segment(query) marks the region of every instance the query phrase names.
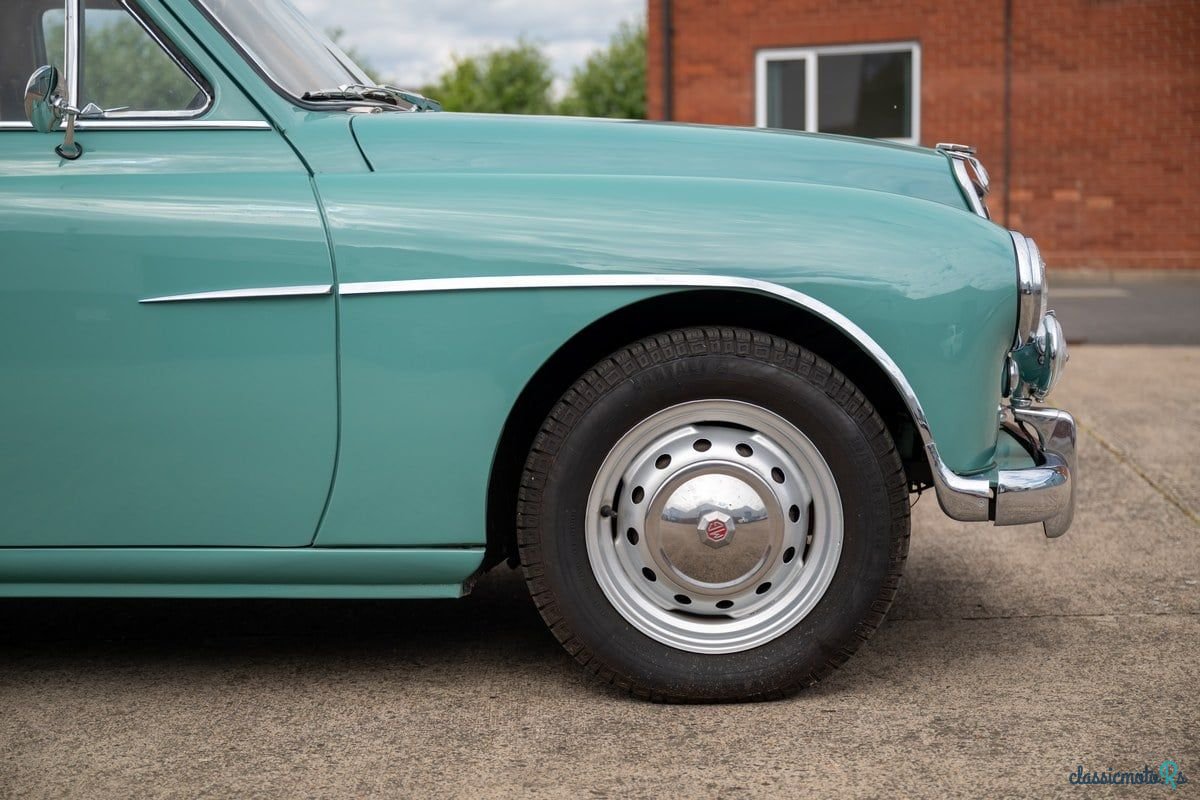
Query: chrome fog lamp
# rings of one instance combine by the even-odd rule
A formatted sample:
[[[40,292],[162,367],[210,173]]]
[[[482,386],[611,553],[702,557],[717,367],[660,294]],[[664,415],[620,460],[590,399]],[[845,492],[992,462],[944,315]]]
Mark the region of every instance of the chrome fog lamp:
[[[1031,347],[1036,358],[1036,368],[1029,370],[1034,374],[1027,378],[1030,393],[1036,400],[1041,401],[1051,392],[1061,377],[1069,356],[1065,336],[1053,310],[1049,310],[1042,318],[1032,341]],[[1022,369],[1022,377],[1026,378],[1026,371]]]

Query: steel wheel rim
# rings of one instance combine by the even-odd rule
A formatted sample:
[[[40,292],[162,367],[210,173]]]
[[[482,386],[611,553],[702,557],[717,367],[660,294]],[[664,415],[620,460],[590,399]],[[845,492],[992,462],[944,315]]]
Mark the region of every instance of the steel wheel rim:
[[[787,420],[760,406],[734,400],[700,400],[669,407],[636,424],[607,454],[590,490],[585,531],[590,568],[607,599],[624,619],[651,639],[684,651],[713,654],[739,652],[761,646],[790,630],[810,613],[828,589],[840,559],[844,528],[841,501],[832,471],[811,440]]]

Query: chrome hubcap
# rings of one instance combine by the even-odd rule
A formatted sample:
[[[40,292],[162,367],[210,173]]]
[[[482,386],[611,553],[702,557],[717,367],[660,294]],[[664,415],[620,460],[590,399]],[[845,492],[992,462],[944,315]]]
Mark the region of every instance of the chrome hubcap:
[[[736,652],[759,646],[791,629],[812,610],[831,582],[841,552],[843,523],[841,501],[830,469],[811,441],[788,421],[759,406],[730,400],[705,400],[673,406],[637,424],[609,452],[591,489],[586,529],[589,560],[603,592],[621,615],[646,635],[678,649],[704,653]]]

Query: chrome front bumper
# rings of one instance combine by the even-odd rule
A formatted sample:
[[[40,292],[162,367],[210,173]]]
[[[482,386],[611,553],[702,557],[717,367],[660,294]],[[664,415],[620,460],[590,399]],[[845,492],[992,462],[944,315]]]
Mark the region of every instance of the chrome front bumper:
[[[1075,486],[1078,476],[1076,458],[1076,424],[1069,412],[1051,408],[1005,408],[1015,426],[1010,432],[1022,439],[1035,461],[1035,466],[1018,469],[998,469],[994,479],[985,477],[962,477],[949,470],[942,461],[933,442],[927,445],[938,501],[947,515],[961,521],[994,521],[996,525],[1012,525],[1043,522],[1046,537],[1057,537],[1066,532],[1074,518]]]

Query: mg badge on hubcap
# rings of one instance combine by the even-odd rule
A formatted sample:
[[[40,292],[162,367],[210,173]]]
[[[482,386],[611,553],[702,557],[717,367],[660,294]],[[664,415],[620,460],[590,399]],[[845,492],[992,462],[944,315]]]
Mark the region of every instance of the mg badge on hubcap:
[[[840,498],[830,469],[812,442],[790,422],[761,407],[733,400],[697,400],[666,408],[637,424],[616,443],[602,465],[589,495],[588,555],[600,587],[617,611],[646,635],[679,649],[703,653],[730,653],[757,647],[788,631],[814,607],[830,583],[840,557],[843,524]]]
[[[702,540],[706,544],[712,547],[721,547],[731,542],[735,529],[735,524],[733,518],[723,512],[710,512],[702,516],[698,525]]]

